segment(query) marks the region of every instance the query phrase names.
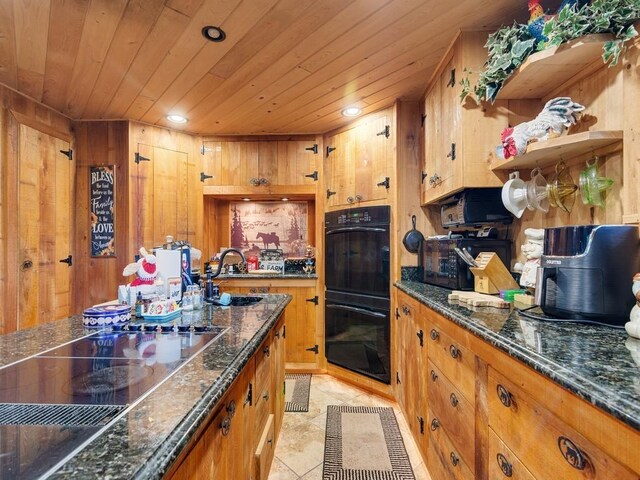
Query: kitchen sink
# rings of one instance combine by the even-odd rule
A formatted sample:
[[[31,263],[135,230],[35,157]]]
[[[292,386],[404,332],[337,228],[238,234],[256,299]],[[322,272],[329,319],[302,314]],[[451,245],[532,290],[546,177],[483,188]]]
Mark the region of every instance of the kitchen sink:
[[[262,297],[252,296],[232,296],[231,302],[228,306],[250,306],[255,304],[259,302],[264,299]],[[214,305],[222,305],[221,303],[214,301]]]

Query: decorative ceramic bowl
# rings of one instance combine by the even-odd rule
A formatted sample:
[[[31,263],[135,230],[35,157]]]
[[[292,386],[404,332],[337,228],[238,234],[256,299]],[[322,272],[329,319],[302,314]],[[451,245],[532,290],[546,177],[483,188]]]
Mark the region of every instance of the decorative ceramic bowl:
[[[97,306],[86,309],[83,313],[83,325],[86,327],[104,327],[124,324],[130,321],[131,315],[131,307],[127,305],[108,305],[104,306]]]

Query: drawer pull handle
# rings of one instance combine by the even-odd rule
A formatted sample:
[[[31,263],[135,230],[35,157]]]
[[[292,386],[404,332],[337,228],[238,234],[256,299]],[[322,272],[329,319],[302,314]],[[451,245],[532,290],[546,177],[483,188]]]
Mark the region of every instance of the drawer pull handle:
[[[402,306],[402,310],[405,316],[410,314],[410,309],[406,304]]]
[[[438,374],[433,370],[432,369],[430,373],[432,381],[434,381],[435,382],[438,378]]]
[[[450,455],[450,459],[453,466],[456,467],[459,463],[460,460],[458,456],[452,451]]]
[[[227,405],[226,410],[228,412],[229,418],[233,418],[234,414],[235,416],[236,408],[236,404],[234,400],[230,400],[232,401]]]
[[[279,339],[280,337],[280,331],[277,331],[274,333],[275,337]]]
[[[231,425],[231,420],[229,416],[227,415],[222,421],[220,426],[221,430],[223,436],[227,436],[229,434]]]
[[[266,401],[270,400],[269,399],[269,395],[268,392],[265,392],[263,395],[263,399]]]
[[[436,340],[439,338],[439,332],[437,330],[433,329],[432,329],[430,333],[430,335],[431,339],[435,341]]]
[[[451,357],[455,359],[459,358],[461,353],[459,349],[454,345],[450,345],[450,353]]]
[[[497,386],[497,394],[501,402],[505,407],[510,408],[512,405],[512,395],[503,385],[499,384]]]
[[[271,356],[270,355],[270,348],[269,346],[265,346],[263,350],[263,354],[267,357]]]
[[[440,425],[439,421],[437,418],[433,418],[431,424],[430,429],[431,427],[431,431],[434,431],[438,429]]]
[[[450,402],[451,404],[454,408],[457,407],[457,406],[459,402],[455,393],[451,393],[450,398]]]
[[[250,293],[254,293],[253,294],[257,293],[257,289],[255,288],[251,288],[250,291]]]
[[[512,477],[512,466],[505,456],[502,453],[498,453],[496,458],[499,466],[504,476],[508,477]]]
[[[558,446],[562,455],[569,465],[578,470],[584,470],[587,464],[586,455],[568,438],[561,435],[558,439]]]

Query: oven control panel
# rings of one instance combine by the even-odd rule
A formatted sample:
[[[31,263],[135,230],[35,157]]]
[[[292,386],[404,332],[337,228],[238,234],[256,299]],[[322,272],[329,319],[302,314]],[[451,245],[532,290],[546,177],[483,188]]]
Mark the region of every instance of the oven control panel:
[[[358,208],[336,211],[327,213],[325,219],[325,224],[327,228],[336,227],[341,227],[351,225],[360,225],[364,224],[371,225],[388,225],[390,220],[390,210],[388,206],[372,206],[374,207]]]

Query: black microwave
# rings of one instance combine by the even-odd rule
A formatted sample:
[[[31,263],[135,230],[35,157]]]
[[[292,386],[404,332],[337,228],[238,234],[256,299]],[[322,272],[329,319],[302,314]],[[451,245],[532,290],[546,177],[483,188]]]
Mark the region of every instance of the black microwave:
[[[474,258],[481,252],[495,252],[506,266],[510,269],[512,241],[483,238],[467,238],[453,239],[449,238],[439,239],[425,239],[421,244],[419,255],[419,266],[423,283],[427,283],[457,290],[474,290],[474,277],[468,266],[455,251],[456,247],[462,250],[464,247]]]

